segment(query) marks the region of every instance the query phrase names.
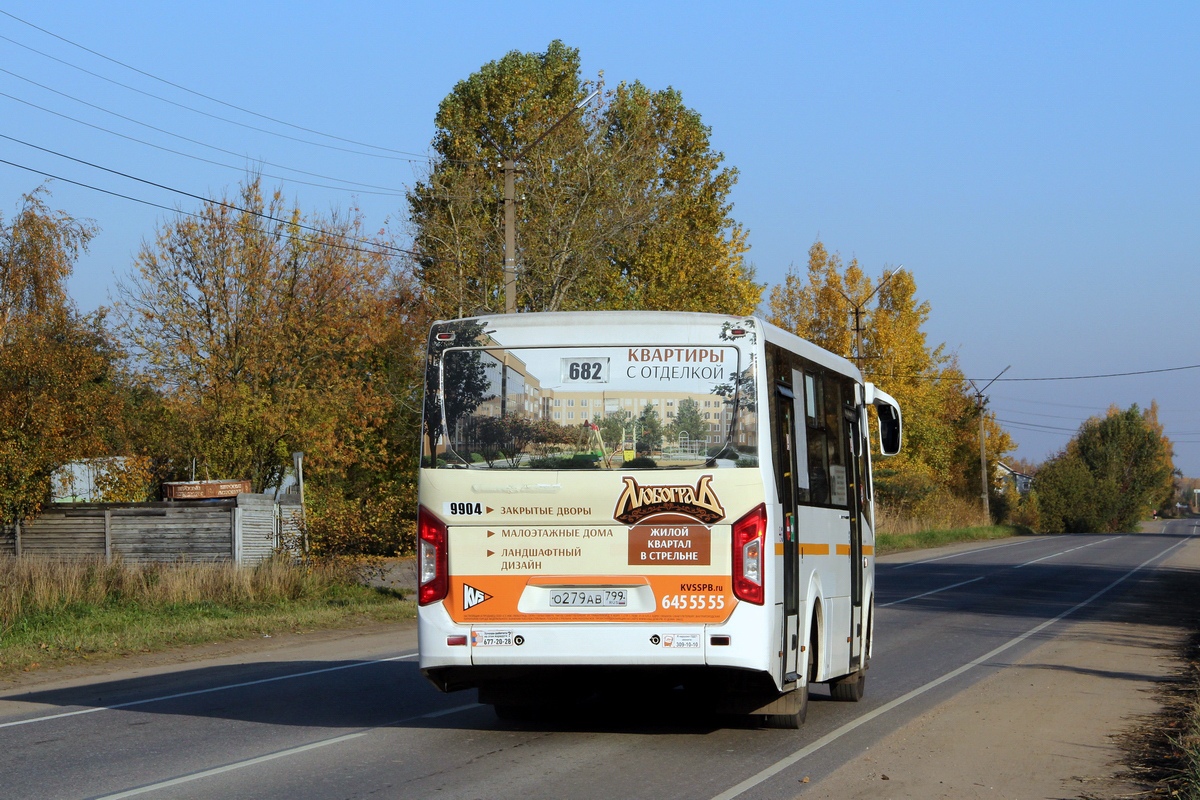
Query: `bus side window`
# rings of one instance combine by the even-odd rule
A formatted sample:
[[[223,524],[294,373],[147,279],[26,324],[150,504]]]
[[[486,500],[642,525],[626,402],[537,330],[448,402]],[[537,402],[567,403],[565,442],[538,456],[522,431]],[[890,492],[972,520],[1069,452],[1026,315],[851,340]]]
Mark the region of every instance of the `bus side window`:
[[[811,501],[808,455],[808,417],[806,401],[808,378],[801,370],[792,368],[791,374],[795,395],[793,399],[794,415],[794,428],[796,443],[794,448],[797,494],[797,502],[806,503]]]
[[[830,487],[826,443],[827,433],[825,429],[822,408],[824,404],[824,383],[819,376],[806,371],[805,379],[807,442],[808,440],[808,464],[810,487],[810,502],[817,505],[827,505],[830,501]]]
[[[826,374],[823,378],[824,402],[823,406],[824,416],[825,440],[828,452],[828,469],[830,496],[829,503],[839,507],[848,507],[849,480],[846,447],[847,438],[844,427],[845,422],[842,410],[842,384],[838,377]]]

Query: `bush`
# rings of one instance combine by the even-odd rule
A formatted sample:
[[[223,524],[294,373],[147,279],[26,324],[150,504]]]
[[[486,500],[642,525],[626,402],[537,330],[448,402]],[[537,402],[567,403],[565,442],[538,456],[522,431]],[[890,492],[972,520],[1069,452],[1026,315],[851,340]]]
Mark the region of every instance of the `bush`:
[[[624,462],[621,469],[651,469],[657,467],[657,462],[648,456],[640,456],[628,461]]]

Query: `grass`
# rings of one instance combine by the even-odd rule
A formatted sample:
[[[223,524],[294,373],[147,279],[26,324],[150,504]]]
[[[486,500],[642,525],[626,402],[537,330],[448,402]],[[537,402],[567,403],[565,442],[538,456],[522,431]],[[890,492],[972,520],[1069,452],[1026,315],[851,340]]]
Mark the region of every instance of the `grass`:
[[[134,653],[156,651],[178,646],[273,635],[281,633],[414,618],[415,606],[394,592],[360,585],[354,565],[343,562],[297,564],[279,558],[254,568],[239,568],[226,564],[107,564],[102,561],[0,558],[0,675],[81,661],[97,661]]]
[[[982,525],[976,526],[935,530],[924,530],[912,533],[880,533],[876,535],[876,555],[882,555],[910,550],[931,548],[959,542],[980,541],[1006,538],[1018,535],[1027,535],[1033,533],[1027,527],[1011,525]]]

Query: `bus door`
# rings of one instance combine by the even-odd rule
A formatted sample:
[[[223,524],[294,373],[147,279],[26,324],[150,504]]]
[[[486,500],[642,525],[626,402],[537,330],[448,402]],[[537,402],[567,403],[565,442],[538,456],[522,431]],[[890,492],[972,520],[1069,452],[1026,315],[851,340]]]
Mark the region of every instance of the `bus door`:
[[[794,418],[795,395],[789,387],[781,383],[776,386],[779,413],[777,429],[779,461],[777,468],[777,480],[783,516],[783,639],[782,646],[784,683],[793,683],[798,679],[797,672],[799,641],[799,605],[798,601],[799,561],[796,504],[796,475],[797,453]]]
[[[847,468],[850,485],[847,494],[850,532],[851,620],[850,643],[850,668],[855,670],[861,667],[864,629],[863,603],[865,572],[865,561],[863,553],[863,505],[865,500],[862,490],[864,478],[861,472],[863,445],[861,436],[859,411],[855,402],[855,408],[844,408],[845,430],[848,438],[847,457]]]

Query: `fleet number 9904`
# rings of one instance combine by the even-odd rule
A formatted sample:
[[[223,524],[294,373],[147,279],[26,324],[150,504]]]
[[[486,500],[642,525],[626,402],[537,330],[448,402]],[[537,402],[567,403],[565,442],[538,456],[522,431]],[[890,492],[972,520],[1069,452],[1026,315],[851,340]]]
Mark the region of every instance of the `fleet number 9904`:
[[[725,595],[681,594],[664,595],[661,600],[662,609],[673,610],[700,610],[709,609],[720,610],[725,608]]]
[[[472,502],[446,502],[444,505],[444,513],[450,516],[478,516],[484,514],[482,503]]]

